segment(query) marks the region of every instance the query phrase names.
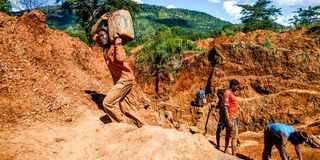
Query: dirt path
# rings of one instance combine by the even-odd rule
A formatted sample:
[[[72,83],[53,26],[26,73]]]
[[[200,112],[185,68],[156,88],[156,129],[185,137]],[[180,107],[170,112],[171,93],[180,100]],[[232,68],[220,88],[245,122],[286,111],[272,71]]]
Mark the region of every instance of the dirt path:
[[[170,160],[177,159],[204,159],[223,160],[236,159],[228,155],[224,154],[218,151],[201,135],[193,135],[188,132],[179,132],[173,129],[164,129],[158,126],[145,126],[138,128],[127,124],[117,123],[111,123],[105,124],[100,121],[100,113],[93,111],[86,111],[79,120],[62,125],[49,123],[35,124],[30,127],[11,129],[0,133],[0,160],[23,160],[27,159],[38,160],[54,159],[61,160],[82,160],[93,159],[124,160],[131,159],[135,160],[146,159],[166,159]]]
[[[261,132],[256,133],[256,132],[247,131],[240,134],[239,137],[241,144],[237,151],[238,155],[238,157],[247,160],[260,160],[262,155],[264,142],[263,141],[263,133]],[[312,160],[319,160],[320,158],[320,149],[316,149],[310,148],[306,146],[302,146],[301,149],[303,157],[303,159]],[[288,142],[286,142],[286,149],[288,153],[289,156],[294,160],[298,159],[295,152],[293,145]],[[269,160],[281,160],[278,150],[274,147],[273,146],[272,153],[272,158]],[[216,145],[215,136],[206,135],[207,139],[212,143]],[[222,146],[220,147],[221,153],[224,148],[224,132],[222,132],[223,136],[221,138],[220,142]],[[227,153],[231,153],[231,148],[229,148]]]
[[[320,95],[320,92],[316,91],[309,90],[297,89],[291,89],[283,91],[273,94],[270,94],[262,96],[257,96],[248,98],[244,98],[238,97],[238,100],[241,101],[251,101],[257,99],[269,97],[274,97],[284,93],[300,93],[309,94],[316,95]]]
[[[83,114],[83,116],[76,122],[67,123],[63,125],[48,123],[37,124],[30,127],[10,129],[4,132],[0,133],[0,149],[8,152],[1,152],[0,155],[1,159],[90,159],[94,158],[93,155],[99,155],[100,153],[98,149],[103,143],[100,139],[108,132],[99,132],[106,126],[99,120],[100,114],[93,111],[88,111]]]
[[[246,142],[254,141],[255,142],[250,145],[242,145],[239,149],[239,153],[256,160],[257,159],[261,159],[263,148],[264,143],[263,142],[263,134],[261,133],[254,133],[252,134],[250,133],[246,135],[240,134],[240,140]],[[314,149],[306,146],[302,146],[301,149],[303,159],[310,160],[316,160],[320,159],[320,150],[318,149]],[[296,160],[298,159],[293,145],[289,142],[287,140],[286,144],[286,148],[287,154],[293,159],[291,160]],[[281,160],[278,150],[274,147],[273,146],[272,152],[272,156],[271,160]]]

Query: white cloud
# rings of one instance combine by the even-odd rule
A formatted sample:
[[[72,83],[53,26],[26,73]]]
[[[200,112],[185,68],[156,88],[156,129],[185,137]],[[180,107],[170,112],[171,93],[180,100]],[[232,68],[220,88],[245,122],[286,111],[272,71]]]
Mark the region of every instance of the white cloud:
[[[290,20],[293,16],[293,14],[292,14],[288,16],[277,16],[275,22],[285,26],[290,26],[291,25],[289,21],[289,18]]]
[[[277,6],[282,7],[304,7],[313,6],[320,5],[320,0],[274,0],[274,4]]]
[[[143,3],[145,3],[141,0],[132,0],[140,4]]]
[[[292,25],[289,20],[290,19],[297,15],[297,13],[292,13],[291,15],[285,16],[277,16],[275,22],[279,23],[280,24],[285,26],[289,26]]]
[[[229,2],[227,1],[231,2],[229,1],[236,2],[238,4],[253,4],[258,0],[224,0],[224,2]]]
[[[209,2],[214,3],[221,3],[221,0],[208,0]]]
[[[224,1],[223,4],[223,8],[226,12],[227,14],[231,16],[235,19],[239,19],[242,16],[241,13],[242,8],[238,6],[237,7],[238,2],[234,0],[230,0],[232,1]]]
[[[24,7],[22,6],[21,5],[17,0],[9,0],[10,3],[12,7],[12,11],[15,11],[13,12],[24,10]]]
[[[169,9],[176,8],[176,6],[172,4],[170,4],[166,7]]]

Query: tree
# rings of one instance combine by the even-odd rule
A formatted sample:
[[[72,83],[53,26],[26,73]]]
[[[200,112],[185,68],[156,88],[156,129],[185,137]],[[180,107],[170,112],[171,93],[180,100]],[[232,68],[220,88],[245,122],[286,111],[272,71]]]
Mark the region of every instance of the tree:
[[[180,29],[176,28],[170,28],[164,25],[162,25],[156,33],[145,42],[142,50],[138,52],[137,56],[138,62],[138,68],[152,74],[155,72],[163,72],[163,63],[171,60],[180,55],[184,51],[199,51],[199,50],[194,43],[187,39],[182,38],[177,31]]]
[[[0,12],[4,12],[5,13],[10,14],[12,9],[11,6],[10,2],[7,0],[1,0],[0,3]]]
[[[295,14],[291,20],[290,18],[290,22],[296,26],[302,26],[311,24],[315,23],[320,22],[320,5],[312,7],[309,7],[306,9],[299,8],[298,10],[294,12],[296,15]]]
[[[23,9],[28,11],[34,9],[39,9],[39,8],[47,5],[48,1],[49,0],[18,0],[18,2],[22,9]]]
[[[86,32],[88,37],[92,26],[93,26],[99,17],[103,14],[107,12],[111,12],[115,11],[119,9],[125,9],[132,13],[136,13],[141,11],[139,5],[135,2],[131,0],[56,0],[56,3],[62,3],[62,5],[63,9],[67,9],[71,12],[75,12],[78,17],[79,17],[78,22],[85,31]]]
[[[177,62],[175,65],[169,65],[170,61],[174,59],[179,59],[180,55],[185,51],[200,51],[192,41],[185,39],[180,36],[185,34],[183,30],[179,27],[169,28],[168,26],[162,25],[156,33],[145,42],[143,49],[138,52],[137,57],[138,62],[136,64],[139,70],[142,74],[141,75],[145,78],[150,75],[155,77],[155,84],[156,88],[155,92],[160,96],[158,92],[158,84],[161,79],[168,76],[169,73],[173,75],[180,66]],[[147,75],[143,73],[148,73]]]
[[[268,7],[271,2],[271,0],[259,0],[253,5],[237,5],[243,8],[242,9],[241,14],[244,16],[239,19],[245,24],[244,31],[250,31],[258,29],[270,29],[274,26],[275,22],[274,22],[277,15],[281,15],[281,13],[280,8],[276,8],[273,6]]]

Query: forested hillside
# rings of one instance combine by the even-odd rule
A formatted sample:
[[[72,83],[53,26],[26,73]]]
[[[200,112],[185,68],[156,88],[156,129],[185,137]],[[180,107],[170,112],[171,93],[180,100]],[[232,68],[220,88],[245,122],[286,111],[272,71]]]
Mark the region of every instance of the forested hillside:
[[[168,9],[164,7],[152,5],[142,4],[140,6],[143,11],[142,13],[137,16],[137,22],[141,21],[145,19],[149,21],[150,25],[155,26],[163,24],[168,26],[170,27],[179,26],[190,31],[194,31],[206,33],[210,30],[218,28],[221,28],[226,25],[231,23],[219,19],[208,14],[203,12],[194,11],[185,9]]]
[[[184,9],[168,9],[164,7],[158,6],[153,5],[141,4],[142,13],[137,15],[135,21],[135,29],[137,36],[142,38],[156,32],[161,25],[165,25],[171,27],[180,27],[184,29],[194,35],[199,34],[206,34],[215,29],[219,29],[226,25],[231,23],[224,21],[205,13],[196,11],[192,11]]]
[[[194,39],[205,38],[209,32],[215,29],[219,29],[226,25],[229,25],[230,23],[219,19],[208,14],[202,12],[186,10],[187,9],[168,9],[164,7],[144,4],[140,4],[142,12],[134,15],[134,24],[136,37],[135,44],[139,44],[141,43],[154,34],[159,29],[161,25],[165,25],[171,27],[177,27],[181,29],[185,32],[189,34]],[[79,30],[79,26],[76,25],[76,15],[68,13],[66,10],[64,11],[59,10],[59,11],[52,12],[48,15],[47,22],[51,28],[55,29],[66,30],[70,33],[70,32],[75,30]],[[53,8],[56,10],[56,7]]]

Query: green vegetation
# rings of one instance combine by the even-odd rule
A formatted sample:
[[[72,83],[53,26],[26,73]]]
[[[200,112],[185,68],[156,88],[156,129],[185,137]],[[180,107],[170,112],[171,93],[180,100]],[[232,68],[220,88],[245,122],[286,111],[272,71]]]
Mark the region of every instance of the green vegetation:
[[[225,26],[221,29],[217,29],[210,31],[209,35],[211,36],[209,37],[213,37],[226,36],[233,35],[239,32],[242,32],[244,28],[244,25],[240,24],[236,24],[238,25],[227,25]]]
[[[272,43],[270,41],[266,41],[261,44],[261,45],[266,48],[270,51],[273,51],[274,49]]]
[[[141,44],[149,38],[159,29],[161,25],[165,25],[174,28],[175,32],[185,39],[196,40],[208,38],[208,34],[211,29],[221,28],[226,25],[231,24],[221,20],[217,18],[211,16],[205,13],[193,11],[182,9],[166,9],[168,8],[152,5],[143,4],[139,6],[141,6],[142,12],[136,15],[134,23],[134,26],[136,34],[136,39],[128,45],[131,46],[136,46]]]
[[[10,1],[6,0],[1,0],[0,3],[0,12],[5,12],[3,13],[11,14],[11,6]]]
[[[167,71],[165,68],[167,62],[180,55],[185,51],[201,51],[191,41],[183,38],[176,33],[175,30],[163,25],[159,29],[154,36],[150,37],[144,44],[144,48],[137,54],[138,63],[137,64],[138,68],[143,72],[147,72],[153,74]],[[170,72],[174,72],[174,69],[170,69]]]
[[[307,25],[306,24],[306,28],[309,30],[317,28],[319,31],[320,25],[320,21],[316,22],[318,23],[314,23]]]
[[[65,31],[67,34],[73,37],[77,37],[84,42],[84,43],[89,44],[89,38],[87,35],[86,31],[77,23],[78,17],[74,14],[70,13],[68,10],[64,9],[59,9],[61,8],[57,6],[57,7],[52,6],[52,8],[51,9],[41,8],[41,10],[45,12],[47,15],[47,23],[50,27],[52,29],[56,29]],[[53,8],[56,8],[54,13],[51,13]]]
[[[261,46],[262,46],[268,50],[268,53],[270,60],[275,60],[276,57],[275,52],[275,47],[274,49],[275,46],[269,41],[271,40],[268,40],[263,42],[262,41]]]
[[[87,44],[89,43],[86,32],[85,33],[84,29],[82,29],[80,25],[77,25],[73,26],[69,26],[69,27],[65,29],[65,32],[69,35],[73,37],[77,37],[82,41]]]
[[[134,27],[136,35],[136,40],[129,45],[135,46],[142,43],[151,36],[163,25],[170,27],[178,27],[187,35],[189,40],[197,40],[207,38],[210,31],[214,29],[219,29],[226,25],[230,25],[231,23],[224,21],[202,12],[192,11],[184,9],[166,9],[168,8],[152,5],[142,4],[140,5],[142,12],[136,15],[135,16]]]
[[[183,9],[168,9],[164,7],[152,5],[142,4],[140,5],[142,10],[142,12],[136,16],[136,21],[143,19],[147,20],[150,25],[157,30],[161,25],[165,25],[171,27],[173,27],[178,26],[187,30],[188,31],[192,31],[206,33],[210,30],[218,28],[221,28],[226,25],[231,24],[231,23],[224,21],[223,21],[208,14],[202,12],[194,11]]]
[[[314,34],[316,39],[317,39],[318,43],[320,43],[320,5],[312,7],[309,7],[306,9],[299,8],[298,10],[294,12],[296,15],[295,14],[291,20],[290,18],[291,23],[294,24],[295,28],[299,29],[305,27],[309,32]]]
[[[314,23],[306,26],[307,30],[308,28],[309,33],[313,33],[315,36],[318,42],[319,45],[320,43],[320,22],[316,23]]]
[[[270,0],[258,0],[255,4],[251,5],[238,5],[243,8],[242,9],[241,14],[245,15],[239,19],[242,21],[242,24],[230,25],[226,25],[220,29],[215,29],[210,31],[209,35],[212,37],[226,36],[233,35],[239,32],[248,32],[253,31],[259,29],[263,29],[275,31],[280,31],[285,29],[287,28],[283,26],[274,22],[274,17],[281,14],[280,9],[281,8],[268,7],[271,2]]]
[[[296,13],[292,19],[290,19],[291,23],[293,23],[295,27],[310,25],[310,24],[319,23],[320,21],[320,5],[312,7],[309,7],[306,9],[299,8],[298,10],[293,13]]]
[[[47,19],[46,23],[50,26],[51,29],[65,30],[69,27],[76,26],[77,24],[78,17],[74,14],[69,13],[68,10],[56,8],[58,9],[54,12],[56,13],[47,14]]]
[[[274,17],[281,14],[280,8],[276,8],[272,6],[268,7],[272,1],[270,0],[258,0],[255,4],[251,5],[238,5],[243,8],[242,9],[241,14],[245,15],[239,19],[244,23],[244,26],[243,31],[247,32],[259,29],[268,29],[273,30],[277,28],[277,26],[274,21]]]
[[[280,9],[270,6],[272,0],[259,0],[252,5],[238,5],[243,8],[242,13],[244,15],[240,20],[244,23],[234,25],[211,16],[205,13],[183,9],[169,9],[159,6],[143,4],[138,5],[130,0],[110,0],[106,1],[102,0],[91,0],[87,1],[73,0],[56,0],[63,3],[63,8],[53,7],[54,12],[48,12],[48,17],[47,22],[51,28],[63,30],[72,36],[78,37],[88,45],[91,40],[88,35],[92,25],[102,13],[116,10],[122,8],[130,10],[134,20],[135,40],[126,45],[126,50],[144,44],[145,48],[151,45],[151,40],[155,38],[163,28],[161,26],[165,25],[169,27],[172,34],[178,36],[181,40],[188,41],[194,41],[211,37],[226,36],[233,35],[239,32],[247,32],[259,29],[264,29],[278,31],[290,30],[293,27],[285,27],[274,22],[276,16],[281,14]],[[308,24],[303,27],[312,28],[316,21],[319,21],[319,6],[297,10],[294,22],[296,24]],[[150,47],[150,53],[161,53],[158,51],[162,49],[171,52],[166,54],[174,54],[184,47],[165,45],[160,43],[156,46]],[[267,48],[272,50],[272,46],[267,43],[261,44]],[[167,55],[161,55],[166,59]],[[295,27],[301,27],[300,25]],[[177,43],[177,41],[171,40]]]
[[[168,8],[153,5],[141,4],[140,7],[141,10],[137,9],[132,16],[134,20],[135,40],[127,45],[130,47],[135,47],[144,43],[148,39],[153,36],[158,29],[163,25],[175,28],[181,32],[180,34],[186,34],[182,37],[192,40],[197,40],[206,38],[210,37],[208,33],[212,30],[221,28],[226,25],[231,25],[231,23],[224,21],[209,15],[205,13],[183,9],[166,9]],[[56,29],[65,30],[69,25],[74,26],[78,22],[85,31],[90,30],[91,25],[86,26],[85,24],[81,25],[83,20],[82,21],[80,17],[77,8],[67,4],[68,1],[64,1],[64,7],[58,10],[54,8],[55,12],[48,15],[47,22],[51,28]],[[101,14],[97,14],[90,24],[96,21],[96,18]],[[72,12],[68,12],[68,9],[70,9],[76,14],[72,14]],[[86,1],[88,3],[92,1]]]

